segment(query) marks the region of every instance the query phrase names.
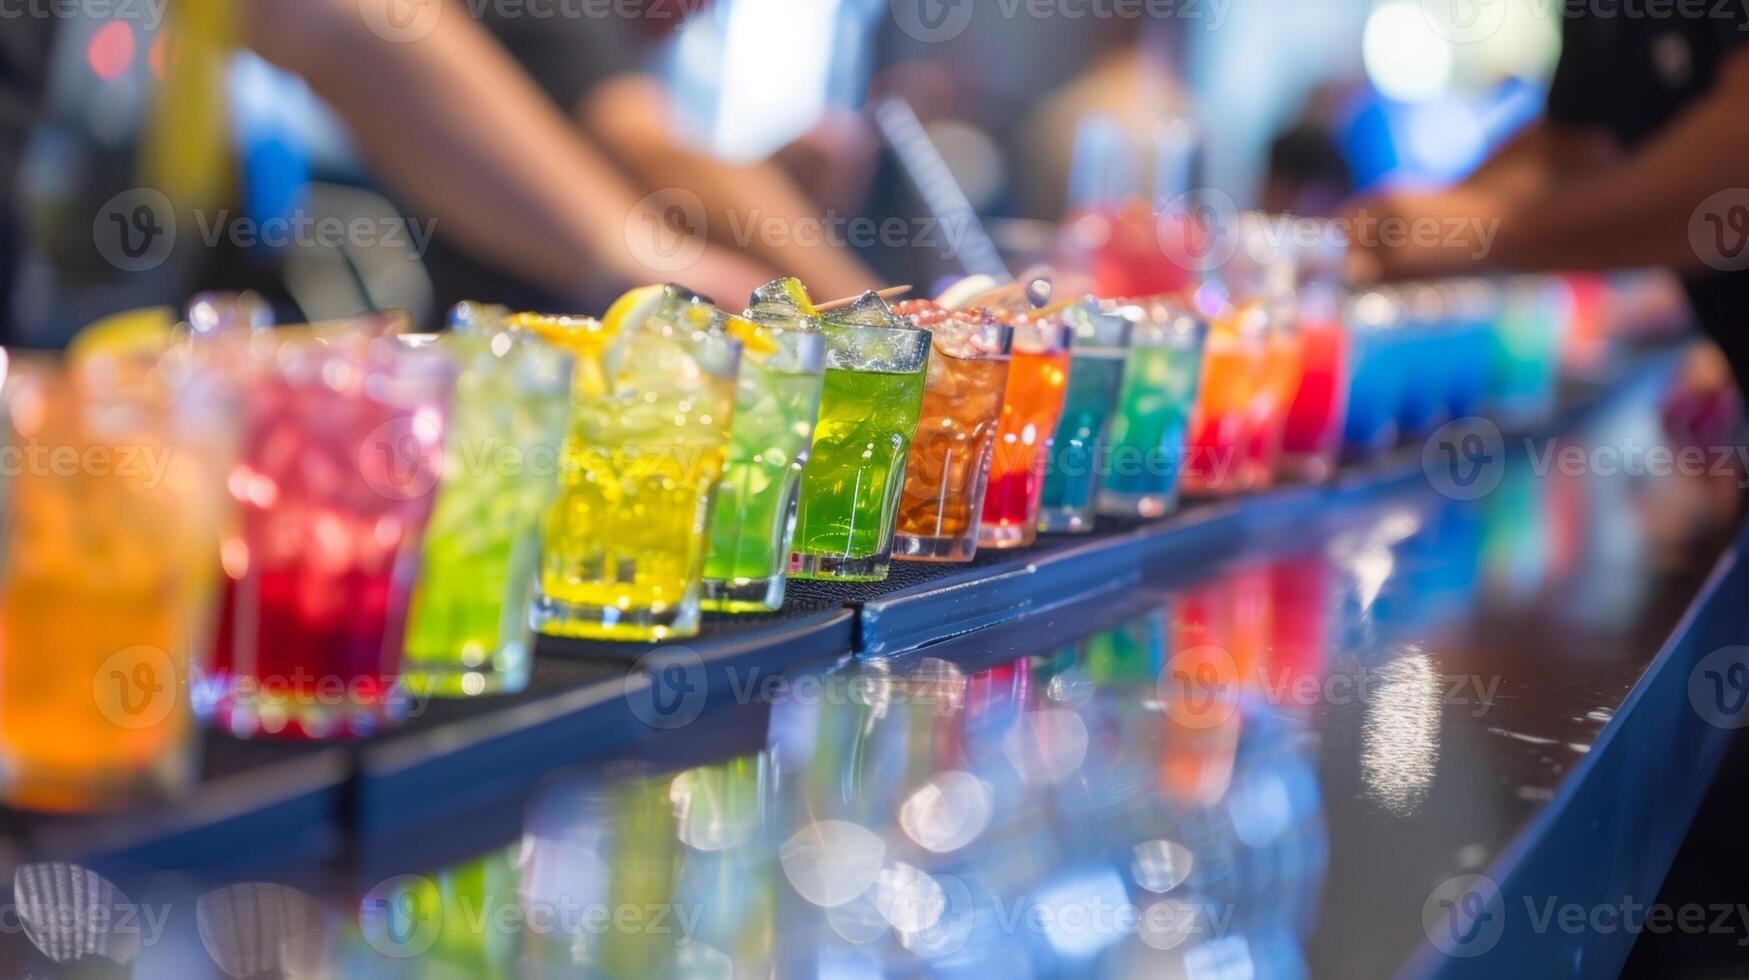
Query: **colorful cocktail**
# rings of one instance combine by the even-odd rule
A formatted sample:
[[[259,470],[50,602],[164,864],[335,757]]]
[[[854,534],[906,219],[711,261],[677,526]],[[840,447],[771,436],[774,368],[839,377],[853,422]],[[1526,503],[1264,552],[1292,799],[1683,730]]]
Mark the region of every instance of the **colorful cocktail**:
[[[413,694],[455,697],[519,690],[527,681],[532,647],[527,611],[535,576],[539,520],[553,489],[552,470],[569,413],[571,356],[536,336],[490,316],[460,316],[436,343],[456,362],[459,372],[435,507],[425,534],[420,576],[414,591],[405,644],[404,679]]]
[[[770,345],[752,344],[743,354],[726,466],[716,493],[709,549],[704,570],[703,608],[723,612],[773,611],[782,605],[799,489],[820,406],[826,344],[821,333],[778,328],[765,333]]]
[[[932,335],[894,316],[871,293],[851,315],[826,322],[827,368],[814,444],[802,482],[789,572],[794,577],[878,581],[885,578],[910,445],[918,426]]]
[[[1130,342],[1131,321],[1092,299],[1069,304],[1060,311],[1065,323],[1076,333],[1063,409],[1053,441],[1043,485],[1039,531],[1080,533],[1093,530],[1096,495],[1105,466],[1107,433],[1117,404]]]
[[[1186,494],[1204,496],[1234,493],[1243,487],[1250,473],[1254,437],[1258,431],[1260,407],[1266,405],[1271,353],[1270,332],[1267,314],[1258,306],[1225,311],[1211,322],[1198,401],[1190,429],[1182,481]]]
[[[1344,304],[1343,323],[1351,343],[1352,367],[1347,386],[1347,411],[1342,435],[1343,455],[1356,459],[1366,459],[1393,448],[1400,438],[1399,407],[1411,379],[1404,369],[1400,302],[1393,291],[1380,289],[1357,294]]]
[[[990,463],[1009,373],[1009,360],[1013,331],[985,311],[946,311],[926,301],[914,301],[896,309],[934,334],[919,422],[908,459],[896,524],[894,556],[921,561],[966,561],[975,555]]]
[[[447,425],[453,367],[443,352],[341,327],[247,339],[251,354],[230,366],[243,400],[243,448],[227,484],[241,511],[241,530],[222,547],[223,565],[230,580],[215,653],[221,725],[235,733],[312,737],[373,732],[404,706],[398,687],[409,594],[417,573],[420,535],[431,511]]]
[[[1189,416],[1194,409],[1208,324],[1176,302],[1163,298],[1142,304],[1126,304],[1120,311],[1132,324],[1131,348],[1121,388],[1118,407],[1111,424],[1110,454],[1099,495],[1099,512],[1115,516],[1153,518],[1169,512],[1177,505],[1181,464]]]
[[[7,804],[24,809],[82,811],[159,797],[185,786],[195,773],[188,691],[204,658],[216,593],[218,540],[225,514],[225,419],[189,389],[172,390],[156,370],[124,377],[112,363],[68,373],[50,364],[13,360],[3,368],[8,444],[19,453],[6,485],[5,585],[0,592],[0,782]]]
[[[1341,320],[1341,263],[1346,253],[1335,238],[1335,232],[1326,226],[1304,225],[1316,231],[1317,247],[1306,249],[1300,269],[1297,309],[1297,330],[1302,344],[1300,384],[1286,411],[1283,428],[1280,466],[1283,477],[1314,482],[1326,479],[1335,471],[1347,405],[1348,376],[1351,366],[1348,334]]]
[[[1073,332],[1054,316],[1027,317],[1017,321],[1008,382],[996,438],[980,531],[979,546],[1000,549],[1030,546],[1036,539],[1046,466],[1064,407],[1069,377]]]
[[[569,347],[577,357],[572,418],[561,453],[557,494],[543,522],[538,592],[530,614],[536,630],[549,635],[616,640],[660,640],[695,635],[699,627],[701,586],[712,491],[722,473],[732,419],[740,351],[740,342],[689,317],[660,313],[605,329],[581,318],[555,331],[574,335]]]

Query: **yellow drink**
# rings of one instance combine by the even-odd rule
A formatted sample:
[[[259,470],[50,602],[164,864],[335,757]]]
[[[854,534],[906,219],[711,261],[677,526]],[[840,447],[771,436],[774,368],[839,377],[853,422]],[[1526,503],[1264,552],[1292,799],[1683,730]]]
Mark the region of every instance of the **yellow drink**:
[[[635,328],[604,355],[601,377],[612,380],[593,393],[579,388],[561,455],[558,493],[543,522],[539,590],[531,616],[536,629],[550,635],[605,639],[658,640],[694,635],[698,630],[700,590],[712,491],[723,469],[735,393],[738,345],[731,339],[676,323],[655,320]]]

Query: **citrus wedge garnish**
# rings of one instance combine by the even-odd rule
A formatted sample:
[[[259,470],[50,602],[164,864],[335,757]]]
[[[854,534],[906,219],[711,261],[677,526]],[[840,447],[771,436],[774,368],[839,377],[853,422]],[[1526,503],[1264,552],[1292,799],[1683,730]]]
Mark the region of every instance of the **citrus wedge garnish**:
[[[668,287],[657,284],[634,288],[615,300],[601,320],[601,329],[612,337],[626,333],[628,327],[636,327],[663,307],[669,297]]]
[[[746,318],[726,313],[723,318],[723,330],[731,337],[741,342],[744,353],[757,359],[762,359],[778,352],[780,348],[772,332],[758,324]]]
[[[69,345],[68,357],[75,362],[97,357],[152,358],[160,355],[174,343],[176,316],[170,307],[154,307],[123,312],[95,321],[76,334]]]
[[[617,330],[609,330],[608,321],[581,316],[526,313],[514,313],[505,320],[508,327],[535,335],[550,344],[574,355],[573,378],[572,386],[574,394],[587,397],[604,397],[611,392],[611,377],[607,364],[610,354],[620,336]]]

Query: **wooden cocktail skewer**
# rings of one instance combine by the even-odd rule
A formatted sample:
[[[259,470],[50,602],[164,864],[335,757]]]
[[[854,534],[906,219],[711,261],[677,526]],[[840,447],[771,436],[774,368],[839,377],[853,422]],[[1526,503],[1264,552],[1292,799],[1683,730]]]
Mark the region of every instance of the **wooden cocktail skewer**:
[[[856,295],[816,304],[816,309],[822,312],[829,312],[849,307],[863,294]],[[913,288],[909,285],[899,285],[876,290],[876,294],[884,300],[890,301],[908,294]]]

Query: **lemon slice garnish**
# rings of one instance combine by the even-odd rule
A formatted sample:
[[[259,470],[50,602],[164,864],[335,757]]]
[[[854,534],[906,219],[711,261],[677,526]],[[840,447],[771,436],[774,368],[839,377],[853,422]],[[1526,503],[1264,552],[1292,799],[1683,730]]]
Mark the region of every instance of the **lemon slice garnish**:
[[[665,285],[656,284],[634,288],[615,300],[601,320],[601,329],[612,337],[626,333],[628,327],[636,327],[658,311],[669,297]]]
[[[586,397],[604,397],[611,392],[611,378],[607,363],[609,353],[619,338],[618,330],[610,330],[607,321],[589,317],[517,313],[506,318],[506,325],[513,329],[524,331],[574,355],[573,378],[573,394]]]
[[[778,352],[780,348],[772,332],[751,320],[735,315],[725,315],[723,319],[723,330],[731,337],[741,342],[744,354],[762,359]]]
[[[176,316],[171,307],[154,307],[122,312],[99,320],[87,326],[72,339],[68,351],[69,358],[76,362],[100,356],[152,358],[162,354],[174,343]]]

